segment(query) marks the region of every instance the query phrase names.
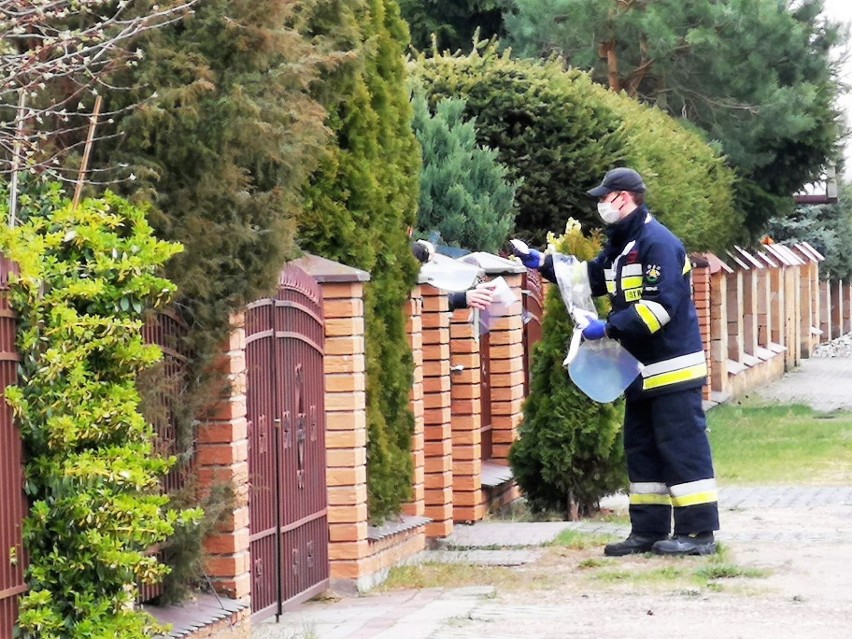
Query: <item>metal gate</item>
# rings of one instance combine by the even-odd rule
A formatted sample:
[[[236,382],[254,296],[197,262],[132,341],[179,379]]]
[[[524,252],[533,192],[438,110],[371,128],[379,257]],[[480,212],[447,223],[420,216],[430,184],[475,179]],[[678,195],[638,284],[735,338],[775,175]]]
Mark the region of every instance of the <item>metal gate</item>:
[[[323,358],[324,328],[320,289],[315,280],[299,268],[290,266],[281,273],[277,297],[257,301],[247,307],[246,322],[247,405],[249,428],[249,451],[252,608],[257,618],[280,614],[288,607],[315,596],[328,586],[329,575]]]
[[[22,443],[10,409],[4,400],[0,406],[0,639],[11,639],[18,614],[18,598],[26,589],[23,577],[25,559],[22,541],[22,522],[26,514],[26,503],[23,490]],[[0,390],[5,391],[6,387],[17,383],[17,369],[19,358],[15,343],[16,320],[8,304],[8,280],[10,271],[14,268],[13,263],[0,257]]]
[[[189,331],[186,323],[173,310],[163,310],[149,317],[142,329],[144,343],[160,346],[164,356],[158,364],[142,373],[148,385],[146,396],[146,409],[143,413],[156,429],[155,448],[157,453],[165,457],[176,455],[179,460],[161,480],[161,494],[172,494],[186,488],[194,471],[194,457],[186,458],[186,443],[178,441],[176,409],[175,403],[181,401],[181,390],[186,384],[188,351],[183,341]],[[163,584],[139,584],[138,603],[148,603],[163,594]],[[168,555],[157,547],[148,552],[155,552],[160,562],[166,562]]]

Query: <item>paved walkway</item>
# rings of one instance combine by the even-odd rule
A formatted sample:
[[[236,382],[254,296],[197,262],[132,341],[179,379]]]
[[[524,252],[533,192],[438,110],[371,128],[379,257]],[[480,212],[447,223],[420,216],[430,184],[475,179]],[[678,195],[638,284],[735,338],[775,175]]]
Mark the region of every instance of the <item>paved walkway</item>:
[[[619,605],[606,593],[574,595],[577,601],[535,601],[502,601],[493,587],[431,589],[375,594],[332,602],[310,602],[283,616],[280,623],[256,624],[251,639],[459,639],[516,637],[681,637],[687,634],[693,639],[727,636],[760,637],[771,635],[790,637],[841,636],[832,633],[852,618],[852,609],[829,599],[833,595],[848,603],[852,588],[842,555],[835,559],[836,548],[852,557],[846,548],[852,535],[852,486],[812,487],[768,487],[723,487],[720,494],[723,528],[718,537],[721,542],[753,552],[769,546],[787,553],[790,548],[825,548],[823,555],[813,559],[824,573],[836,564],[836,574],[825,585],[829,598],[788,621],[790,601],[761,600],[744,609],[739,601],[717,609],[719,601],[646,597],[640,592],[626,602],[637,607],[633,617],[621,618],[610,611]],[[456,526],[453,534],[420,560],[514,566],[538,560],[546,545],[565,530],[621,537],[629,530],[625,524],[583,521],[534,523],[484,522],[469,526]],[[819,410],[852,409],[852,394],[847,390],[852,374],[852,359],[805,359],[801,368],[760,392],[763,397],[809,404]],[[717,629],[712,624],[693,627],[695,618],[723,618],[729,613],[738,617],[736,627]],[[611,497],[604,505],[619,509],[627,507],[624,495]],[[648,622],[655,610],[666,611],[665,621]],[[814,575],[814,589],[822,577]]]
[[[852,358],[839,358],[814,358],[803,360],[800,367],[786,374],[783,379],[770,385],[759,392],[760,396],[781,401],[785,403],[803,403],[821,411],[852,410],[852,393],[849,388],[852,377]]]

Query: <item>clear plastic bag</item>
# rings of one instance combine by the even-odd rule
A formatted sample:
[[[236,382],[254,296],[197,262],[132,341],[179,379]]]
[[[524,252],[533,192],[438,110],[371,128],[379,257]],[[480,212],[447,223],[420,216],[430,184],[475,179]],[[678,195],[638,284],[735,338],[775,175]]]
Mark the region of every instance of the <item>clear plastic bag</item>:
[[[600,403],[608,403],[617,399],[637,377],[641,372],[641,364],[623,347],[615,340],[606,338],[595,341],[584,341],[579,347],[576,355],[568,366],[569,376],[578,388],[591,399]]]
[[[563,365],[567,368],[571,379],[580,390],[595,402],[608,403],[618,398],[641,372],[642,366],[619,342],[608,338],[592,341],[582,341],[582,328],[575,328]],[[587,279],[585,275],[586,264],[570,256],[556,254],[553,261],[554,270],[561,295],[568,311],[575,319],[579,314],[593,320],[598,318]]]
[[[433,260],[422,265],[420,269],[421,280],[439,289],[454,292],[466,291],[474,285],[480,274],[480,267],[460,262],[442,255],[435,255]]]
[[[554,254],[553,259],[553,264],[558,286],[565,306],[572,315],[576,308],[596,314],[596,309],[592,299],[591,292],[585,272],[587,267],[585,262],[580,262],[570,255]]]

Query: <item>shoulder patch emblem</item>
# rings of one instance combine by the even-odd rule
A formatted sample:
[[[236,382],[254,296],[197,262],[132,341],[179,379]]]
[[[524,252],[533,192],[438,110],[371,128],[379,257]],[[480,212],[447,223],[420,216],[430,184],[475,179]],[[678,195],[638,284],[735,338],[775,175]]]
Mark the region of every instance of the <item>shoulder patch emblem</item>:
[[[661,275],[661,267],[654,265],[650,265],[646,268],[645,277],[646,281],[651,284],[656,283],[659,279]]]

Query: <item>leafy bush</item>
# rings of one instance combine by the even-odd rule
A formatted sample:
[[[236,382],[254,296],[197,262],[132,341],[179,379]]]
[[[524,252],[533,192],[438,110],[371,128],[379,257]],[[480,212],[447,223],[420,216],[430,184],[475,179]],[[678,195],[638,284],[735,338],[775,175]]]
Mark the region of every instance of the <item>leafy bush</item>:
[[[26,449],[25,490],[32,508],[24,526],[24,539],[30,562],[27,572],[28,593],[21,600],[19,625],[22,638],[73,639],[86,637],[135,638],[155,635],[157,628],[149,616],[133,610],[137,582],[156,583],[168,569],[144,551],[172,535],[177,528],[192,526],[200,517],[200,511],[168,509],[168,498],[159,494],[160,478],[175,460],[157,457],[153,448],[154,431],[138,411],[137,373],[161,358],[160,349],[142,344],[141,329],[145,310],[164,306],[174,291],[174,285],[155,274],[181,247],[155,239],[142,211],[110,193],[100,200],[86,200],[75,210],[56,188],[22,201],[26,221],[19,226],[0,228],[0,251],[19,266],[19,275],[11,277],[9,299],[18,316],[19,386],[6,388],[6,398],[15,413]]]
[[[649,204],[656,215],[684,240],[690,250],[718,250],[730,244],[741,233],[740,216],[734,211],[732,195],[733,173],[725,167],[723,159],[696,133],[688,130],[660,111],[640,105],[623,94],[614,94],[592,82],[588,74],[565,68],[559,60],[537,61],[510,58],[510,52],[498,54],[496,43],[482,43],[468,56],[437,54],[430,58],[420,55],[412,64],[412,69],[426,90],[432,106],[446,96],[466,99],[466,117],[476,117],[478,143],[497,150],[500,162],[509,168],[511,179],[524,180],[517,193],[519,213],[515,224],[528,236],[542,242],[546,230],[562,225],[568,217],[577,219],[590,229],[601,225],[586,190],[598,184],[606,170],[622,164],[637,169],[647,181]]]
[[[430,113],[425,97],[418,91],[414,99],[414,130],[422,147],[423,161],[417,228],[419,235],[426,237],[435,230],[448,245],[497,253],[504,244],[512,228],[515,214],[514,198],[517,185],[507,180],[507,169],[498,163],[496,150],[480,147],[476,142],[475,120],[464,119],[465,100],[451,98],[438,102],[434,115]]]
[[[535,345],[531,390],[523,409],[523,420],[519,428],[519,437],[511,448],[509,458],[515,478],[532,508],[537,511],[557,510],[571,520],[598,510],[600,498],[626,487],[626,468],[620,434],[623,412],[622,402],[599,404],[589,399],[573,384],[562,364],[573,329],[573,325],[556,286],[551,286],[546,298],[542,340]],[[557,239],[550,235],[548,240],[559,252],[576,255],[580,259],[589,259],[600,251],[599,237],[584,238],[577,223],[570,221],[565,234]]]

